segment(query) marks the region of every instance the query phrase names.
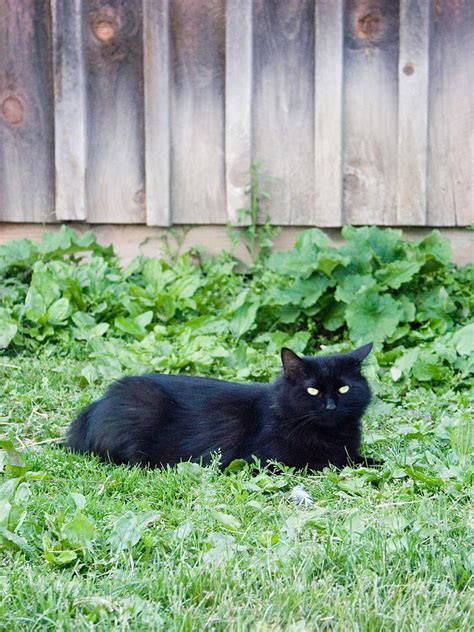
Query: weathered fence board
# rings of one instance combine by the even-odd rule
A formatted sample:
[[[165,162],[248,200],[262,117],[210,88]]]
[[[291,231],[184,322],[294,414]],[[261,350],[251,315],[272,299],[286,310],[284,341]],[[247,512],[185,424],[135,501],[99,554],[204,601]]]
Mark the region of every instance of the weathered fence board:
[[[254,0],[254,22],[253,125],[253,160],[261,166],[262,171],[277,178],[276,182],[265,184],[271,195],[272,220],[276,223],[299,225],[308,223],[308,210],[312,208],[314,196],[314,3],[310,0],[288,0],[284,2],[269,2],[262,0]]]
[[[86,95],[85,68],[82,35],[82,0],[52,0],[52,6],[54,87],[55,159],[55,171],[56,175],[55,194],[56,216],[58,220],[86,220],[86,192],[85,185],[86,163]]]
[[[346,5],[345,25],[344,96],[344,161],[343,174],[345,221],[356,224],[367,223],[394,224],[396,205],[397,142],[398,10],[398,0],[349,0]]]
[[[315,161],[314,165],[315,179],[315,194],[314,211],[310,222],[320,226],[336,226],[342,224],[342,125],[343,63],[343,3],[330,0],[322,0],[316,3],[315,14],[315,113],[314,121],[315,131]]]
[[[428,133],[428,87],[430,6],[423,0],[400,0],[400,47],[399,58],[398,141],[397,204],[396,224],[423,225],[426,220]]]
[[[430,106],[429,127],[428,192],[428,208],[427,225],[466,225],[474,220],[474,4],[473,0],[439,0],[433,4],[429,102]]]
[[[171,195],[174,221],[178,223],[222,223],[226,221],[224,150],[225,18],[225,0],[172,0],[170,4],[171,26],[171,132],[172,136],[171,165]]]
[[[169,0],[144,0],[144,44],[145,120],[146,219],[148,225],[167,226],[171,224],[170,194],[170,50],[169,23]]]
[[[54,221],[54,144],[53,95],[51,65],[51,47],[50,8],[47,3],[33,0],[15,1],[0,0],[0,218],[6,221],[24,221],[43,222]]]
[[[89,221],[108,223],[145,223],[145,196],[143,106],[143,60],[141,0],[88,0],[84,3],[85,19],[84,32],[86,51],[86,68],[88,87],[88,104],[87,117],[88,131],[87,174],[86,183]]]
[[[43,222],[76,220],[96,223],[165,225],[237,223],[239,209],[248,206],[246,194],[251,163],[272,179],[261,182],[272,198],[268,208],[273,224],[336,227],[345,224],[464,226],[474,221],[474,0],[37,0],[0,0],[0,221]]]
[[[244,208],[248,205],[246,190],[252,158],[251,149],[252,93],[253,42],[252,37],[252,0],[227,0],[226,29],[226,68],[225,105],[226,127],[225,148],[227,220],[234,224],[238,223],[238,210]]]

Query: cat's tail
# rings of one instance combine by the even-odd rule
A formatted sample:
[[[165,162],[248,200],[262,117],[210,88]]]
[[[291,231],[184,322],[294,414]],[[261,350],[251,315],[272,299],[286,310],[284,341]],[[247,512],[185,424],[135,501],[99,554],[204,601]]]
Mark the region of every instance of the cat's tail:
[[[89,427],[91,414],[97,404],[94,402],[83,409],[70,425],[66,434],[64,446],[67,448],[76,452],[87,452],[90,450],[88,436],[89,438]]]

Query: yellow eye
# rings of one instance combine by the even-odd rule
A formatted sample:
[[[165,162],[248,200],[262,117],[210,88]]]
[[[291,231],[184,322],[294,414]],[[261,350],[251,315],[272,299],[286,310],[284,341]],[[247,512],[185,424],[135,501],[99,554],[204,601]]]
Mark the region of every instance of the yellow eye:
[[[307,390],[308,393],[313,396],[317,395],[319,393],[318,389],[312,387],[308,387]]]
[[[345,385],[346,386],[343,386],[338,389],[341,394],[344,394],[348,392],[349,390],[349,386]]]

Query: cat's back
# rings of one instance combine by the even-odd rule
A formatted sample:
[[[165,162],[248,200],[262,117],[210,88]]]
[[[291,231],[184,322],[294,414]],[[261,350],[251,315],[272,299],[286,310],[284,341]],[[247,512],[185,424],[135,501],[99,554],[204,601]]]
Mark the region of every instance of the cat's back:
[[[99,426],[129,426],[131,421],[149,416],[166,420],[179,419],[182,423],[188,417],[193,418],[197,415],[206,415],[211,411],[215,412],[219,408],[255,406],[270,386],[261,384],[244,384],[211,378],[183,375],[150,373],[138,376],[126,376],[113,383],[102,397],[83,409],[71,426],[68,433],[68,443],[72,447],[87,443],[91,436],[95,434]]]
[[[263,406],[269,385],[242,384],[209,378],[182,375],[147,374],[140,376],[127,376],[113,383],[102,398],[94,402],[82,411],[70,426],[67,437],[67,446],[79,452],[94,452],[118,463],[163,464],[209,455],[213,450],[222,449],[223,454],[227,454],[226,445],[236,445],[242,436],[258,427],[258,412]]]
[[[217,379],[197,376],[153,373],[131,378],[125,378],[121,381],[125,383],[129,380],[133,380],[138,388],[142,384],[155,385],[173,401],[181,404],[201,402],[216,398],[232,398],[254,399],[267,392],[268,384],[240,383]]]

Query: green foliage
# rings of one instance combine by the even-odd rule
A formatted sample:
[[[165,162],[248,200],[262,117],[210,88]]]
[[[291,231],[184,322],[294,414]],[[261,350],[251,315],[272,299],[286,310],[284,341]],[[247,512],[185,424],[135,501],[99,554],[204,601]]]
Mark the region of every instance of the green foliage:
[[[69,506],[67,510],[59,509],[54,516],[46,515],[45,521],[49,528],[43,535],[42,540],[44,560],[56,566],[67,565],[80,559],[89,560],[92,549],[92,542],[95,530],[94,523],[82,512],[87,500],[81,493],[71,493],[69,499]]]
[[[126,371],[154,370],[191,372],[243,379],[269,380],[277,369],[279,347],[293,345],[298,352],[317,353],[322,345],[340,350],[372,340],[376,343],[377,359],[381,367],[390,367],[395,382],[411,381],[439,385],[449,382],[462,388],[472,371],[472,327],[469,323],[474,297],[472,266],[461,269],[451,263],[450,243],[436,231],[418,242],[403,241],[400,230],[344,226],[343,235],[348,242],[337,250],[319,229],[303,231],[290,252],[265,252],[248,268],[243,268],[237,259],[225,252],[213,259],[194,256],[192,252],[168,257],[169,261],[139,257],[123,268],[111,249],[98,245],[93,234],[79,235],[64,225],[58,233],[46,233],[39,245],[25,240],[8,243],[0,249],[0,345],[11,355],[23,350],[34,351],[53,342],[56,349],[90,360],[78,377],[82,385],[101,379],[111,380]],[[259,205],[258,171],[254,171],[251,189],[252,205]]]
[[[80,407],[103,393],[104,381],[78,383],[75,379],[90,363],[88,353],[74,359],[65,342],[56,347],[36,342],[35,353],[24,351],[0,360],[0,436],[11,437],[0,442],[0,620],[5,630],[29,629],[100,630],[131,629],[202,630],[212,625],[218,629],[326,629],[342,632],[348,629],[430,629],[435,619],[440,630],[469,629],[473,562],[469,533],[472,488],[473,408],[468,393],[445,381],[436,394],[425,381],[420,388],[404,377],[395,382],[388,371],[379,371],[378,393],[365,418],[365,450],[385,461],[384,467],[330,468],[313,475],[276,465],[276,473],[235,460],[223,475],[216,467],[185,462],[176,467],[150,471],[104,463],[90,455],[76,455],[54,445]],[[263,347],[273,358],[287,332],[267,332],[253,339],[251,372],[267,367]],[[452,346],[469,352],[471,326],[454,331]],[[308,507],[292,501],[294,488],[303,485],[312,501]],[[127,338],[128,334],[112,343],[115,352],[142,343]],[[308,332],[296,332],[291,345],[309,345]],[[200,320],[196,328],[212,328],[210,321]],[[112,358],[97,359],[97,367],[106,366]],[[239,373],[238,363],[226,369]]]
[[[461,269],[451,263],[450,244],[436,231],[418,243],[404,241],[399,230],[344,227],[345,245],[337,250],[317,228],[303,232],[290,252],[270,252],[271,226],[256,226],[262,197],[259,178],[255,171],[245,239],[254,262],[248,268],[227,252],[211,260],[193,252],[181,254],[182,238],[175,234],[178,250],[168,247],[165,260],[139,257],[123,268],[111,249],[100,246],[91,234],[80,236],[66,227],[35,244],[24,239],[0,247],[0,365],[0,619],[5,629],[177,629],[333,630],[430,629],[435,621],[442,630],[468,629],[473,562],[468,527],[474,443],[472,403],[467,390],[474,366],[473,284],[472,267]],[[366,370],[377,397],[365,417],[364,449],[385,461],[384,467],[328,468],[314,476],[274,464],[278,475],[236,459],[222,476],[218,469],[188,462],[158,472],[116,466],[54,447],[78,409],[102,393],[106,383],[127,372],[160,371],[197,373],[237,380],[270,380],[279,369],[279,350],[286,345],[301,353],[347,350],[370,339],[377,343]],[[307,507],[294,503],[293,491],[303,485],[310,501]]]
[[[279,230],[271,225],[271,218],[268,212],[264,210],[264,205],[272,200],[270,194],[262,189],[263,183],[276,179],[261,172],[256,164],[252,164],[250,169],[249,182],[245,191],[249,199],[249,206],[238,210],[237,214],[238,226],[228,226],[228,234],[234,247],[240,242],[244,244],[255,266],[265,262],[270,255],[274,237],[278,234]]]
[[[90,359],[88,346],[74,359],[72,352],[77,345],[89,345],[86,337],[58,343],[56,349],[44,342],[35,342],[35,353],[17,350],[0,361],[0,436],[10,437],[0,442],[0,620],[4,629],[112,630],[117,629],[202,630],[211,626],[220,629],[325,629],[343,632],[348,629],[431,629],[434,619],[442,630],[469,629],[473,562],[469,530],[472,491],[473,407],[468,394],[453,381],[443,380],[435,393],[428,383],[402,377],[396,381],[383,367],[373,384],[379,394],[365,417],[365,450],[386,462],[383,467],[328,469],[313,475],[276,465],[277,474],[235,460],[223,475],[215,465],[208,467],[186,462],[172,468],[151,471],[102,463],[91,455],[75,455],[54,445],[78,409],[100,395],[106,387],[99,371],[119,355],[118,366],[146,341],[126,334],[111,341],[111,357]],[[284,339],[299,350],[310,345],[310,333],[277,330],[240,338],[231,364],[204,368],[209,373],[224,370],[242,375],[237,360],[247,339],[251,356],[248,378],[269,373]],[[232,343],[235,336],[208,315],[194,323],[199,338],[228,336]],[[465,325],[448,334],[455,354],[465,359],[470,348],[472,325]],[[307,507],[293,502],[294,488],[303,486],[312,501]],[[87,366],[98,373],[98,381],[76,380]],[[202,362],[202,345],[195,362]],[[419,345],[407,349],[421,354]],[[144,359],[153,357],[151,345]]]
[[[4,548],[16,548],[26,552],[31,552],[31,548],[27,544],[26,540],[17,533],[21,526],[27,514],[27,503],[30,492],[28,484],[21,478],[12,478],[4,481],[0,488],[0,551]]]
[[[129,550],[135,546],[140,540],[147,526],[158,521],[160,516],[157,512],[151,510],[136,514],[133,512],[129,511],[115,520],[108,539],[110,547],[111,553],[116,555],[128,549]]]

